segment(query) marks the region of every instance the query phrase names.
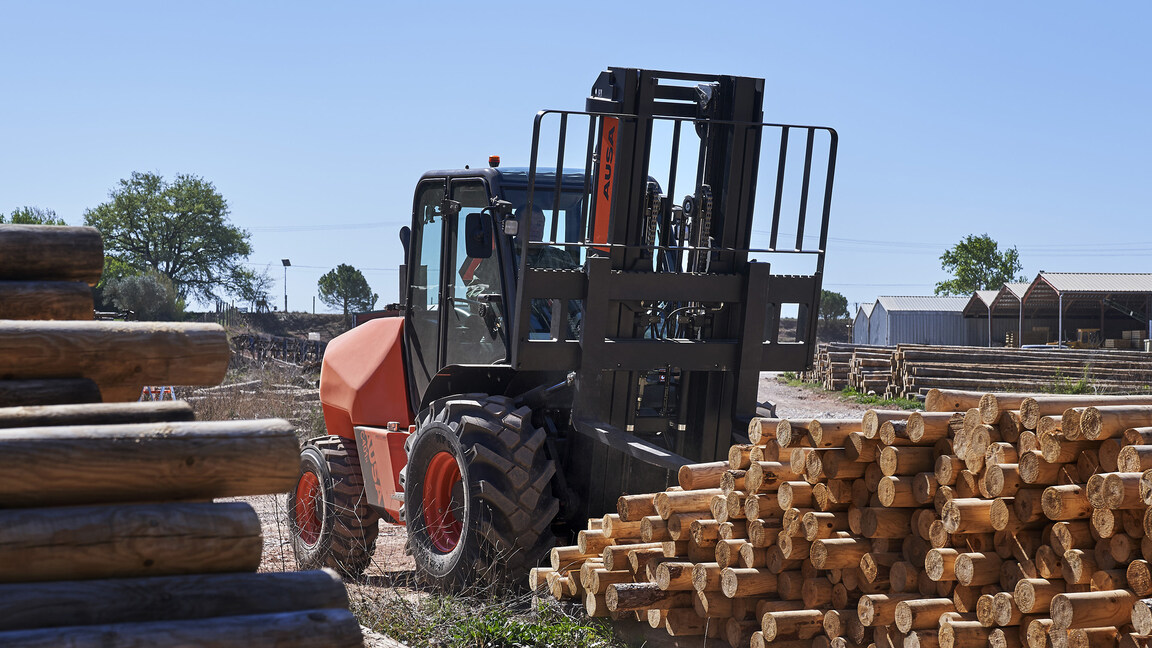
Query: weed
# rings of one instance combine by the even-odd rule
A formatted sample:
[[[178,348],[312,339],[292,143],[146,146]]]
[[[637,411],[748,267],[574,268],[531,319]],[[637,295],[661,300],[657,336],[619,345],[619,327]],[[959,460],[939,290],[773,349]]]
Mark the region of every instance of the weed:
[[[1089,377],[1089,367],[1085,366],[1081,376],[1077,379],[1063,376],[1062,372],[1058,371],[1054,374],[1052,383],[1048,388],[1044,389],[1045,392],[1057,394],[1094,394],[1098,392]]]
[[[547,647],[570,648],[615,648],[625,646],[608,624],[594,619],[568,614],[560,604],[550,600],[542,601],[533,609],[530,597],[509,598],[432,595],[415,594],[407,596],[397,590],[387,590],[372,598],[366,597],[353,601],[352,610],[365,626],[412,646],[431,646],[439,648],[524,648]]]
[[[906,410],[916,410],[923,409],[923,403],[915,400],[904,398],[900,398],[886,399],[875,395],[865,394],[851,388],[846,388],[841,393],[844,398],[851,401],[859,404],[872,405],[883,407],[893,407]]]

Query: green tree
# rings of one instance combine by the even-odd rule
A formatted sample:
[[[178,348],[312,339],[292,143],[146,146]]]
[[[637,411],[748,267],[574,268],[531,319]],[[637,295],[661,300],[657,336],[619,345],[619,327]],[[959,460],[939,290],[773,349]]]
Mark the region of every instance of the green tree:
[[[361,272],[352,266],[345,264],[341,264],[318,279],[318,287],[320,300],[329,307],[342,309],[347,324],[350,318],[350,313],[368,311],[374,307],[379,295],[372,292],[369,285]]]
[[[238,287],[235,292],[236,296],[242,301],[248,302],[253,312],[264,312],[268,310],[269,294],[274,281],[269,271],[270,266],[266,266],[262,271],[258,272],[244,268],[240,268],[235,271],[237,275],[234,280]]]
[[[847,308],[847,299],[841,293],[826,290],[822,290],[819,308],[819,317],[823,325],[827,326],[832,323],[849,317],[849,312]]]
[[[243,272],[242,262],[251,254],[248,232],[231,224],[227,202],[211,183],[194,175],[178,175],[171,183],[157,174],[134,172],[130,178],[122,180],[110,193],[109,201],[85,212],[85,224],[96,227],[103,236],[106,255],[128,266],[138,275],[152,269],[169,278],[181,298],[193,297],[207,300],[219,297],[222,292],[234,294],[245,288],[244,282],[253,274]]]
[[[121,311],[133,311],[139,320],[158,321],[170,321],[178,319],[183,312],[184,302],[179,296],[171,280],[166,276],[154,270],[145,273],[117,278],[108,282],[104,290],[104,297],[109,300]]]
[[[51,225],[64,226],[68,224],[57,216],[54,210],[37,207],[24,206],[13,211],[8,218],[7,222],[13,224]],[[0,212],[0,224],[5,222],[4,215]]]
[[[941,255],[942,268],[951,274],[953,278],[936,284],[935,291],[936,295],[960,295],[969,294],[978,290],[988,290],[999,289],[1004,282],[1025,281],[1024,277],[1018,275],[1022,268],[1016,247],[1000,251],[997,242],[986,234],[978,236],[969,235]]]

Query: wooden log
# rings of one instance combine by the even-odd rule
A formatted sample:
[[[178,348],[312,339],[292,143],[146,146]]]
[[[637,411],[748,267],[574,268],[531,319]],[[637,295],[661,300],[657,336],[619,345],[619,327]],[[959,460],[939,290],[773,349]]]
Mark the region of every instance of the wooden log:
[[[586,554],[581,551],[577,545],[554,547],[550,550],[550,565],[553,570],[566,572],[578,567],[587,559],[596,557],[596,554]]]
[[[6,224],[0,226],[0,279],[7,281],[53,281],[80,282],[94,287],[103,275],[104,259],[101,234],[95,228],[87,227],[24,225]]]
[[[818,540],[812,543],[809,557],[813,565],[818,569],[844,569],[857,567],[863,555],[871,551],[871,542],[865,539],[849,537],[847,538],[830,538]]]
[[[998,422],[1003,412],[1010,410],[1018,410],[1024,399],[1028,398],[1029,394],[997,393],[987,393],[982,395],[977,406],[980,412],[981,421],[986,424],[993,424]]]
[[[1038,614],[1047,612],[1051,599],[1057,594],[1064,592],[1065,586],[1062,580],[1050,580],[1039,578],[1027,578],[1017,582],[1013,591],[1013,600],[1017,607],[1025,614]]]
[[[895,616],[897,604],[902,601],[920,600],[919,594],[865,594],[859,598],[857,610],[861,624],[868,627],[891,625],[895,622]]]
[[[914,478],[910,477],[892,476],[885,476],[880,481],[877,488],[877,494],[882,505],[886,507],[903,508],[916,508],[918,504],[913,489]]]
[[[718,488],[707,489],[687,491],[666,491],[655,494],[653,501],[656,513],[661,518],[666,519],[674,513],[687,513],[708,511],[713,496],[725,494]],[[626,517],[621,513],[622,518]]]
[[[972,586],[991,585],[999,582],[1002,559],[994,553],[966,552],[957,556],[954,568],[956,579],[961,585]]]
[[[723,568],[714,562],[708,562],[704,563],[696,563],[693,568],[693,583],[694,589],[698,592],[720,592],[721,590]]]
[[[13,408],[19,406],[49,406],[79,403],[92,404],[100,402],[102,398],[99,386],[92,380],[85,378],[53,378],[42,379],[0,380],[0,408]]]
[[[262,543],[259,520],[249,504],[238,502],[226,503],[172,503],[0,510],[0,552],[7,558],[0,566],[0,582],[20,582],[243,571],[254,571],[260,562]]]
[[[887,446],[880,452],[879,461],[882,473],[887,476],[898,475],[914,475],[918,473],[934,470],[935,459],[933,449],[928,447],[904,446]]]
[[[191,421],[195,418],[191,405],[182,401],[158,401],[133,403],[104,403],[34,406],[19,406],[0,408],[0,428],[88,425],[109,425],[120,424]]]
[[[824,612],[817,610],[804,609],[800,610],[767,612],[761,617],[761,629],[765,641],[769,642],[774,641],[778,638],[786,638],[809,639],[823,631],[823,622]]]
[[[1103,395],[1052,395],[1050,396],[1034,396],[1022,401],[1020,409],[1023,423],[1026,428],[1035,429],[1039,418],[1045,415],[1060,414],[1069,408],[1095,406],[1103,404],[1114,405],[1152,405],[1152,396],[1144,395],[1121,396]]]
[[[94,316],[92,292],[88,284],[84,282],[33,281],[0,281],[0,319],[13,320],[92,320]]]
[[[999,592],[994,595],[993,601],[992,624],[1002,627],[1018,626],[1023,617],[1019,609],[1015,603],[1013,594],[1006,592]]]
[[[925,412],[963,412],[973,408],[977,408],[984,392],[943,389],[930,389],[925,400]]]
[[[635,495],[623,495],[618,498],[617,503],[617,512],[622,521],[630,522],[633,521],[637,522],[646,516],[658,514],[657,513],[654,503],[655,494],[639,494]]]
[[[1118,470],[1121,472],[1142,472],[1152,468],[1152,445],[1134,444],[1129,444],[1122,447],[1118,455],[1117,460]]]
[[[1102,488],[1102,496],[1104,507],[1114,510],[1129,509],[1141,509],[1145,507],[1140,491],[1141,472],[1114,472],[1104,474]]]
[[[898,601],[894,613],[894,623],[900,632],[907,633],[913,630],[935,628],[939,627],[939,620],[944,613],[956,611],[954,602],[948,598],[930,598],[928,599],[911,599]]]
[[[138,322],[0,321],[0,374],[12,379],[31,379],[87,377],[98,384],[105,401],[138,400],[143,385],[216,385],[223,381],[230,355],[226,334],[220,326],[212,324]]]
[[[1085,496],[1085,488],[1077,484],[1050,486],[1044,490],[1042,498],[1042,507],[1045,514],[1050,520],[1068,520],[1088,518],[1091,513],[1091,508]]]
[[[318,609],[253,615],[215,617],[209,622],[199,619],[64,627],[0,633],[0,643],[10,648],[65,646],[80,648],[102,648],[106,646],[213,646],[221,648],[248,648],[254,646],[278,646],[286,648],[301,648],[321,645],[332,648],[362,647],[364,641],[358,621],[348,609]]]
[[[1137,600],[1133,603],[1130,615],[1131,622],[1137,634],[1144,636],[1152,635],[1152,599],[1145,598]]]
[[[946,619],[941,621],[939,632],[939,643],[941,648],[973,648],[986,644],[991,629],[982,626],[979,621],[959,621]]]
[[[1128,564],[1126,569],[1125,578],[1128,588],[1132,590],[1137,596],[1147,596],[1152,595],[1152,570],[1149,566],[1149,562],[1145,560],[1134,560]]]
[[[249,614],[263,614],[307,609],[348,608],[348,597],[341,577],[331,570],[299,572],[212,574],[142,578],[122,578],[98,580],[0,584],[0,631],[85,625],[133,623],[162,619],[172,621]]]
[[[622,583],[633,582],[634,576],[632,572],[626,569],[616,570],[608,570],[602,567],[591,569],[587,582],[583,583],[586,591],[599,595],[603,595],[608,587],[613,584]]]
[[[733,598],[761,595],[778,592],[778,575],[766,569],[748,568],[736,568],[728,567],[721,570],[721,590],[724,595]]]
[[[0,473],[21,477],[0,482],[0,506],[11,507],[96,503],[101,502],[201,499],[286,492],[295,486],[299,463],[298,442],[293,428],[287,421],[273,419],[261,421],[217,421],[25,428],[8,429],[0,438]]]
[[[994,530],[991,521],[991,510],[993,502],[977,498],[955,498],[945,504],[941,512],[944,530],[949,534],[990,532]]]
[[[692,607],[692,599],[688,592],[660,589],[656,583],[647,583],[619,583],[608,586],[604,594],[607,607],[610,611],[616,612],[640,610]]]
[[[932,549],[927,552],[923,563],[925,572],[932,581],[956,581],[955,564],[960,554],[956,549],[940,547]]]
[[[1108,590],[1092,592],[1072,592],[1055,595],[1051,603],[1051,613],[1054,628],[1065,630],[1073,628],[1084,628],[1123,625],[1131,620],[1133,607],[1137,600],[1136,596],[1127,590]]]
[[[1085,438],[1089,440],[1099,440],[1121,436],[1127,429],[1152,425],[1152,404],[1142,405],[1126,404],[1124,405],[1094,405],[1083,408],[1080,414],[1080,427]]]

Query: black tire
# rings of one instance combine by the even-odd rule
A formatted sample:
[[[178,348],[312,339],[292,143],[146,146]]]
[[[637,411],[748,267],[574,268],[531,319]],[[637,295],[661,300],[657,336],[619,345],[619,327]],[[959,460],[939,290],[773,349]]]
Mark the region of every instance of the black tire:
[[[550,525],[559,511],[559,502],[552,494],[551,481],[557,466],[545,453],[546,432],[533,426],[529,407],[514,408],[510,397],[471,394],[437,400],[417,418],[417,432],[408,440],[408,463],[401,475],[405,491],[403,515],[407,521],[410,549],[416,564],[417,577],[423,584],[450,591],[473,590],[496,586],[524,587],[528,569],[539,564],[555,543]],[[448,501],[451,516],[442,516],[429,510],[435,502],[445,503],[443,498],[427,497],[425,484],[444,484],[443,466],[450,457],[459,473]],[[451,540],[453,524],[459,524],[455,543]]]
[[[352,441],[336,436],[317,438],[303,448],[301,454],[301,471],[297,487],[288,497],[288,515],[293,549],[300,569],[316,569],[328,567],[352,578],[360,576],[371,561],[379,529],[379,515],[367,505],[357,449]]]

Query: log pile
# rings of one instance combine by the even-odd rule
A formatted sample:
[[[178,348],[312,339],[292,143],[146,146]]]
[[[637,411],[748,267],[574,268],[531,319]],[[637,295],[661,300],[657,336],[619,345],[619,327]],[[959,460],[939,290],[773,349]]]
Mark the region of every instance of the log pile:
[[[1080,382],[1095,393],[1118,394],[1147,392],[1152,384],[1152,353],[1093,349],[1031,349],[906,345],[883,347],[830,343],[820,346],[815,357],[814,368],[801,377],[828,390],[838,391],[849,387],[865,393],[874,392],[887,398],[923,399],[930,389],[948,389],[989,392],[1042,392],[1064,387],[1074,387]]]
[[[142,645],[361,646],[363,641],[340,578],[332,572],[257,574],[263,546],[259,519],[249,503],[212,501],[216,498],[286,492],[296,484],[299,444],[291,426],[283,420],[198,422],[184,402],[121,403],[139,396],[142,384],[212,384],[221,381],[229,359],[225,331],[212,325],[92,322],[90,286],[98,280],[104,263],[100,236],[89,228],[0,226],[0,318],[0,428],[0,603],[0,646],[138,646]]]
[[[891,347],[860,345],[844,343],[828,343],[820,345],[816,354],[813,369],[801,375],[804,380],[820,384],[823,388],[832,391],[840,391],[848,387],[864,393],[882,394],[887,390],[891,378],[892,358],[895,349]]]
[[[728,461],[683,467],[679,487],[662,493],[621,496],[617,512],[589,522],[575,546],[555,548],[551,566],[533,571],[529,585],[554,597],[582,600],[589,615],[636,619],[674,635],[720,637],[736,648],[823,646],[1022,646],[1042,648],[1152,645],[1152,597],[1152,569],[1152,401],[1129,398],[973,393],[934,390],[927,395],[925,412],[870,411],[855,420],[754,419],[748,431],[752,444],[732,446]]]

